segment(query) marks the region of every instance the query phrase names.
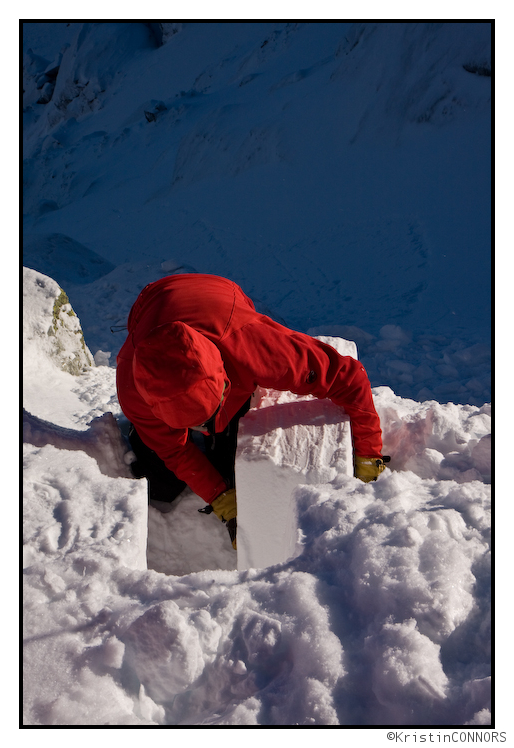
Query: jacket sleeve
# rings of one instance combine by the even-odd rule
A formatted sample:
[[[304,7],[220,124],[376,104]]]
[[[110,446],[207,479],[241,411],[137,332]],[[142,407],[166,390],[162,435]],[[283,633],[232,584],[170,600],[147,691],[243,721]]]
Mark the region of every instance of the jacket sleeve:
[[[336,404],[342,406],[350,417],[354,450],[358,456],[381,457],[382,441],[380,421],[374,405],[369,381],[366,371],[359,361],[349,356],[342,356],[332,347],[310,336],[290,330],[262,315],[258,322],[250,323],[233,334],[239,358],[244,360],[244,365],[251,373],[253,384],[275,389],[289,391],[302,395],[310,394],[320,399],[329,398]]]
[[[172,429],[152,414],[151,410],[138,393],[133,384],[131,372],[132,367],[130,362],[118,360],[117,375],[118,396],[123,412],[135,427],[144,444],[156,453],[165,464],[178,478],[182,480],[199,496],[209,504],[227,488],[223,478],[201,451],[188,437],[188,431]]]

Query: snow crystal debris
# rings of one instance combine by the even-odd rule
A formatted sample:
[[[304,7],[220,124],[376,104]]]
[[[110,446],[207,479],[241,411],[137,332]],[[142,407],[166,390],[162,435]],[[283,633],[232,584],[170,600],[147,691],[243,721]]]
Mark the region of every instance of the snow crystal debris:
[[[155,701],[168,702],[177,694],[189,689],[204,669],[204,654],[196,627],[188,622],[188,616],[183,614],[173,600],[155,605],[134,621],[122,636],[127,650],[127,662],[134,670],[149,696]]]
[[[414,618],[401,623],[385,623],[377,636],[366,638],[366,652],[374,660],[372,689],[380,704],[392,708],[395,724],[410,724],[413,712],[419,714],[420,707],[428,711],[431,702],[444,700],[449,681],[442,668],[439,656],[439,647],[418,631]]]

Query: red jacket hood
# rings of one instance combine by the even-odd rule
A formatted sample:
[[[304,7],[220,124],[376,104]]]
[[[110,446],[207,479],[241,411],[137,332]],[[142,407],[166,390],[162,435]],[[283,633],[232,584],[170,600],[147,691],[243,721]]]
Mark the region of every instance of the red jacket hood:
[[[182,429],[200,425],[209,419],[219,406],[223,393],[223,389],[228,383],[221,355],[217,347],[204,336],[182,322],[172,322],[155,328],[136,346],[133,361],[133,372],[136,389],[150,407],[155,416],[174,429]]]

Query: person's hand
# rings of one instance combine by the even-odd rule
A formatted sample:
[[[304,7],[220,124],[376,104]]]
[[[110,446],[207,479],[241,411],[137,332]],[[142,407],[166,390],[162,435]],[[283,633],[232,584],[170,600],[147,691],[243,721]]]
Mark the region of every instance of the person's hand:
[[[236,494],[235,489],[229,489],[218,496],[211,504],[213,510],[217,517],[223,522],[227,522],[231,519],[236,517],[237,513],[236,498]]]
[[[236,493],[235,489],[229,489],[216,498],[211,504],[212,509],[216,515],[222,522],[226,523],[233,548],[237,550],[236,538],[237,530],[237,508]]]
[[[379,475],[385,468],[385,463],[390,462],[390,457],[386,456],[380,458],[372,457],[355,456],[354,461],[354,476],[364,482],[376,481]]]

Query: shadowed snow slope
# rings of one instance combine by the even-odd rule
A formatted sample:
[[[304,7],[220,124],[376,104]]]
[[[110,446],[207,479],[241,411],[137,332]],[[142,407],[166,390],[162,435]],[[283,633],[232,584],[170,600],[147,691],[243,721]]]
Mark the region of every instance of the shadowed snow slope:
[[[229,277],[289,325],[303,331],[326,325],[356,325],[381,344],[359,352],[374,385],[395,383],[395,391],[406,396],[481,404],[488,399],[487,364],[478,375],[458,355],[477,344],[490,345],[490,156],[491,28],[489,23],[302,23],[184,23],[157,46],[155,32],[144,23],[24,23],[24,232],[28,265],[53,277],[71,293],[92,349],[116,352],[122,341],[108,335],[109,324],[124,321],[137,291],[160,275],[163,261]],[[383,348],[380,331],[387,325],[400,326],[415,348],[414,359],[405,339]],[[47,66],[57,72],[50,100],[40,102]],[[434,334],[445,338],[445,360],[432,360]],[[80,265],[75,252],[84,246]]]

